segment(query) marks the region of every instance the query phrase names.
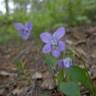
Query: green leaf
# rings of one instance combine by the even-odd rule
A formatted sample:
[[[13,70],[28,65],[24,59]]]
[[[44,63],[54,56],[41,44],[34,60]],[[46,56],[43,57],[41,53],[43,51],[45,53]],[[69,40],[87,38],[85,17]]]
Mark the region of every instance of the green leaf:
[[[66,75],[70,77],[71,80],[75,82],[79,82],[85,86],[85,87],[90,89],[91,87],[89,86],[92,86],[89,78],[86,72],[86,70],[81,68],[77,66],[73,66],[70,68],[65,70]]]
[[[66,75],[70,76],[71,80],[75,81],[76,82],[81,81],[81,80],[86,78],[86,74],[85,70],[80,68],[77,66],[73,66],[70,68],[65,70]]]
[[[72,96],[80,96],[80,90],[78,86],[75,82],[68,82],[66,83],[60,83],[59,88],[59,90],[65,94],[65,95]]]
[[[54,56],[49,55],[45,57],[45,64],[47,64],[51,67],[54,67],[52,66],[56,65],[57,60],[55,59],[57,58],[52,57]]]

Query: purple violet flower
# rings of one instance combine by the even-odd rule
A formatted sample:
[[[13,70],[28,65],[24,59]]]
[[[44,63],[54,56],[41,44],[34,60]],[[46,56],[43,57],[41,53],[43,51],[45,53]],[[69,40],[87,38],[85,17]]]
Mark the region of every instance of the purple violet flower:
[[[58,66],[61,68],[70,68],[72,65],[72,59],[68,57],[63,59],[62,59],[58,61]]]
[[[25,24],[24,25],[20,23],[14,23],[14,26],[17,31],[18,35],[24,40],[27,40],[29,37],[31,33],[32,28],[32,24],[33,23],[29,22]]]
[[[51,52],[53,56],[57,58],[58,57],[59,57],[61,52],[64,51],[65,47],[65,46],[64,42],[60,40],[62,36],[63,37],[65,33],[65,31],[64,27],[61,27],[57,29],[56,32],[53,33],[53,35],[48,32],[41,33],[40,36],[41,40],[45,43],[45,46],[44,46],[42,51],[44,51],[42,52],[46,54]]]

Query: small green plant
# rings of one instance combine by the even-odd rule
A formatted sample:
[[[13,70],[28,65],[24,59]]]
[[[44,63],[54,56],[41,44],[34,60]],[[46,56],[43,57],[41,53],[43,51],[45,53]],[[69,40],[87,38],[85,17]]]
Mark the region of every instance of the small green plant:
[[[44,54],[48,54],[50,53],[57,59],[55,59],[51,57],[50,59],[50,56],[45,59],[49,65],[49,66],[52,65],[51,67],[54,67],[54,64],[56,64],[58,68],[58,71],[56,68],[55,79],[58,90],[64,93],[65,95],[70,96],[80,96],[80,86],[82,85],[89,90],[92,96],[95,96],[96,94],[96,92],[94,90],[95,87],[94,87],[89,75],[85,64],[84,63],[85,68],[80,68],[77,64],[73,64],[72,60],[72,56],[75,56],[71,54],[70,55],[70,51],[65,52],[66,50],[65,51],[65,46],[64,42],[59,39],[64,36],[65,32],[65,29],[62,27],[61,27],[56,30],[56,31],[53,35],[47,32],[41,33],[40,36],[41,40],[45,43],[45,45],[42,50],[42,51]],[[63,56],[61,53],[64,51],[64,52]],[[51,68],[52,70],[55,68]],[[66,53],[68,54],[65,54]],[[61,58],[60,56],[61,55]]]

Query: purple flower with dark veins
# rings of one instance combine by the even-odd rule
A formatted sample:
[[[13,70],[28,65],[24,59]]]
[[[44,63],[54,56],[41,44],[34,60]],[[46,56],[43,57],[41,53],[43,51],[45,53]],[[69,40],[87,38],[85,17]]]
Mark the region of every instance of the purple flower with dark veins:
[[[62,59],[58,61],[58,66],[61,68],[70,68],[72,65],[72,59],[68,57],[63,59]]]
[[[59,57],[61,52],[64,51],[65,47],[65,46],[64,42],[60,40],[62,36],[63,37],[65,33],[65,31],[64,27],[61,27],[57,29],[53,34],[53,35],[48,32],[41,33],[40,36],[41,40],[45,43],[45,46],[44,46],[42,51],[44,51],[42,52],[46,54],[51,52],[53,56],[57,58],[58,57]]]
[[[32,24],[33,23],[29,22],[25,24],[24,25],[20,23],[14,23],[14,27],[16,28],[18,34],[23,40],[27,40],[29,37],[31,33],[32,28]]]

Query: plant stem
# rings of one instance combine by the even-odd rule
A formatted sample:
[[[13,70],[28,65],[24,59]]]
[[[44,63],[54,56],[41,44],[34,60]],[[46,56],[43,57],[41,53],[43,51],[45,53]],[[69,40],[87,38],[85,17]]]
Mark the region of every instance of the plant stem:
[[[85,63],[83,63],[84,66],[86,71],[86,75],[87,75],[90,81],[91,85],[90,86],[91,90],[89,91],[91,91],[93,96],[95,96],[94,88],[93,83],[88,72],[87,68]]]

